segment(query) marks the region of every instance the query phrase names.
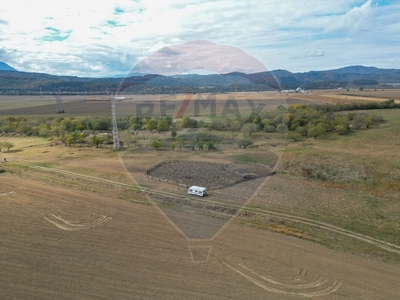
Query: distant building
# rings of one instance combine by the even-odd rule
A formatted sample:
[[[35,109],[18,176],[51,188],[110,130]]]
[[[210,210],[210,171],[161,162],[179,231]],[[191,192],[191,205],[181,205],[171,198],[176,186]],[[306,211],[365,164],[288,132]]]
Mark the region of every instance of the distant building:
[[[296,89],[296,93],[306,93],[306,92],[303,88],[299,87]]]

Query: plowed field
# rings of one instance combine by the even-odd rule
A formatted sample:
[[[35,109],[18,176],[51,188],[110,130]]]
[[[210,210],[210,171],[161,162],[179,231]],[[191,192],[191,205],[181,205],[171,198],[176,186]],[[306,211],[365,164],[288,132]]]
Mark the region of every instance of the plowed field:
[[[292,299],[324,296],[320,299],[398,299],[400,295],[398,284],[400,273],[399,267],[331,250],[311,242],[292,237],[231,223],[212,241],[190,242],[180,235],[153,205],[139,204],[110,197],[104,197],[95,193],[70,189],[8,174],[2,174],[0,186],[0,287],[2,299]]]

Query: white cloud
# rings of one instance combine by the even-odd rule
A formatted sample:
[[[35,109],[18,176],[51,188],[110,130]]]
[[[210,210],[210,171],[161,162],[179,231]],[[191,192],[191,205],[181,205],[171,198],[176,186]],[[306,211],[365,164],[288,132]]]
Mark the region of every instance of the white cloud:
[[[343,31],[347,30],[352,31],[356,31],[369,29],[371,25],[372,11],[371,3],[372,5],[372,0],[369,0],[359,7],[355,7],[342,16],[338,19],[328,25],[325,30],[326,32]]]
[[[354,49],[358,49],[366,64],[381,66],[386,64],[386,58],[376,53],[400,52],[398,37],[400,26],[398,15],[399,3],[377,7],[372,1],[348,0],[327,1],[253,0],[243,1],[227,0],[215,1],[193,0],[145,0],[141,1],[121,0],[98,1],[90,0],[72,0],[63,2],[47,0],[17,0],[18,5],[11,1],[3,1],[0,10],[0,48],[5,52],[0,58],[19,70],[30,71],[38,70],[49,73],[75,75],[111,75],[128,71],[143,58],[165,46],[180,44],[196,40],[207,40],[222,45],[227,45],[239,48],[259,59],[268,69],[279,68],[302,70],[324,68],[323,60],[327,65],[333,64],[336,56],[353,57]],[[337,67],[343,66],[341,61],[336,59]],[[373,54],[370,49],[375,49]]]
[[[319,49],[312,49],[312,51],[307,55],[310,57],[320,57],[325,56],[325,52],[323,50]]]
[[[167,44],[162,41],[161,41],[155,44],[147,51],[147,55],[150,55],[159,50],[165,47],[173,45],[171,44]]]
[[[223,74],[238,71],[240,72],[251,73],[266,71],[266,67],[256,59],[250,56],[240,49],[232,46],[220,45],[207,41],[192,41],[183,44],[163,48],[150,55],[135,66],[132,71],[133,72],[169,75],[176,75],[189,72],[195,70],[203,70]]]

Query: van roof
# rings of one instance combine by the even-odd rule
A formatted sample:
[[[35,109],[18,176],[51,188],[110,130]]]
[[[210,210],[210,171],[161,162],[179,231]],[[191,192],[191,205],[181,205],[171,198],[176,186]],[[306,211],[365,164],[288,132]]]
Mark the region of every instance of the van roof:
[[[192,186],[188,189],[193,189],[202,190],[202,191],[207,189],[204,187],[196,186]]]

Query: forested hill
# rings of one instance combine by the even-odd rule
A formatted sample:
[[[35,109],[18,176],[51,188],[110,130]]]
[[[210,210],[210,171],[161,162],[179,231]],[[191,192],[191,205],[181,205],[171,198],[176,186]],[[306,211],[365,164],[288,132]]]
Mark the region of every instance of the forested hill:
[[[400,69],[381,69],[373,67],[353,66],[333,70],[319,71],[312,71],[301,73],[294,73],[284,70],[247,74],[237,72],[226,74],[165,76],[151,74],[143,76],[129,76],[125,78],[89,78],[70,76],[58,76],[40,73],[19,72],[4,63],[0,63],[0,94],[38,94],[41,90],[45,94],[61,91],[65,93],[103,93],[107,90],[111,92],[152,93],[191,92],[212,92],[247,91],[285,89],[295,89],[299,87],[310,90],[315,89],[358,87],[364,86],[377,87],[387,84],[400,83]]]
[[[18,71],[7,64],[3,62],[0,62],[0,71]]]
[[[400,83],[400,69],[381,69],[373,67],[355,66],[350,66],[334,70],[320,71],[313,71],[302,73],[293,73],[285,74],[284,70],[280,75],[278,71],[274,71],[274,72],[281,82],[282,85],[289,85],[290,81],[292,86],[297,85],[290,80],[294,80],[305,88],[312,89],[312,88],[316,89],[320,86],[330,82],[334,85],[341,83],[342,87],[349,85],[355,86],[376,85],[386,83]]]

